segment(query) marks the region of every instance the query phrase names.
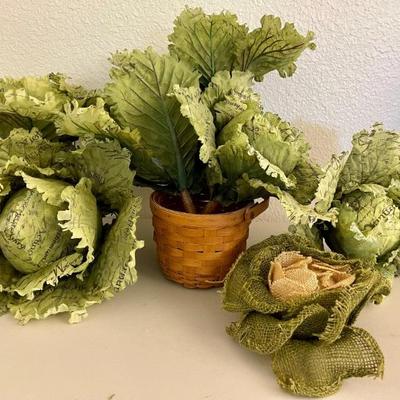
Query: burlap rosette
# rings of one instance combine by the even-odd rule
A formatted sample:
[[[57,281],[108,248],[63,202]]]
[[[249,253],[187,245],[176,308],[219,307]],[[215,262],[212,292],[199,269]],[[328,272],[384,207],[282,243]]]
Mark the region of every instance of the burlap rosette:
[[[242,345],[253,351],[266,355],[271,355],[273,360],[272,366],[279,384],[290,392],[307,396],[320,397],[330,395],[339,389],[343,379],[355,376],[382,376],[384,363],[383,356],[374,338],[367,331],[352,326],[361,309],[370,301],[379,302],[390,290],[390,284],[371,263],[347,259],[342,255],[313,248],[304,238],[294,235],[285,234],[271,237],[252,247],[240,257],[226,278],[223,294],[223,305],[226,310],[243,313],[242,318],[227,328],[228,333]]]

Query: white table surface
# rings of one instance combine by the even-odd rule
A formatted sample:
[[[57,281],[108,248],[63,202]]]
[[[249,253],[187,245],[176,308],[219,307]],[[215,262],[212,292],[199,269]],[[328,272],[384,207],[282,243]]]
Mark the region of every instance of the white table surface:
[[[21,327],[8,315],[0,319],[1,338],[0,343],[0,400],[162,400],[247,400],[290,399],[294,397],[282,391],[275,382],[269,359],[242,348],[225,334],[225,326],[237,316],[222,310],[217,289],[193,290],[185,289],[164,279],[156,262],[150,220],[144,217],[139,224],[139,235],[146,240],[146,248],[137,253],[139,281],[112,300],[89,309],[89,317],[78,325],[68,325],[65,316],[56,316],[43,321],[35,321]],[[400,279],[395,282],[392,293],[381,306],[369,305],[363,311],[356,325],[367,329],[377,340],[385,355],[385,375],[383,380],[368,378],[354,378],[345,381],[340,392],[330,398],[334,400],[344,399],[383,400],[400,398]],[[267,220],[259,217],[252,225],[249,244],[255,243],[275,232],[284,231],[283,225],[270,226]]]

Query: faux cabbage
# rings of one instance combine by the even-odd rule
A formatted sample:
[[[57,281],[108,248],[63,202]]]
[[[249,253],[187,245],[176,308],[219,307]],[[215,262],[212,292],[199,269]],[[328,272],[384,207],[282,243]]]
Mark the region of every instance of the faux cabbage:
[[[354,135],[352,143],[353,147],[350,153],[342,156],[342,164],[334,169],[331,165],[326,171],[326,176],[331,178],[326,181],[325,188],[332,196],[326,196],[324,207],[334,211],[332,220],[324,222],[320,220],[308,220],[308,227],[312,227],[314,237],[318,236],[325,239],[332,250],[343,253],[347,256],[373,260],[378,262],[378,266],[383,271],[390,274],[400,266],[399,250],[400,244],[400,137],[398,132],[385,130],[383,126],[375,123],[370,132],[364,130]],[[312,233],[306,226],[296,226],[292,230]]]
[[[8,311],[24,324],[32,319],[41,319],[56,313],[65,312],[70,313],[70,322],[77,322],[87,315],[86,307],[102,302],[136,281],[135,251],[143,245],[136,238],[136,222],[140,208],[140,201],[132,192],[134,172],[130,170],[130,153],[115,141],[100,142],[93,140],[81,141],[74,147],[68,144],[48,141],[37,128],[27,131],[21,128],[12,130],[6,138],[0,140],[0,307],[2,312]]]

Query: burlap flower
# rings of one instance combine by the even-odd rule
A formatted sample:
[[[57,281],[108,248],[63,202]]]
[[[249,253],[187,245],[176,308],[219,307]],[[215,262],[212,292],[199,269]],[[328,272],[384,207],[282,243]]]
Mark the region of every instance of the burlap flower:
[[[227,328],[228,333],[238,342],[252,351],[273,356],[272,366],[279,384],[288,391],[307,396],[326,396],[338,390],[343,379],[352,376],[380,376],[383,371],[383,356],[375,340],[365,330],[351,327],[364,305],[371,300],[378,301],[390,291],[390,284],[372,264],[358,260],[350,260],[339,254],[321,251],[312,247],[303,237],[286,234],[272,237],[252,247],[240,257],[226,278],[223,294],[223,305],[226,310],[243,313],[242,318]],[[284,291],[281,284],[292,280]]]

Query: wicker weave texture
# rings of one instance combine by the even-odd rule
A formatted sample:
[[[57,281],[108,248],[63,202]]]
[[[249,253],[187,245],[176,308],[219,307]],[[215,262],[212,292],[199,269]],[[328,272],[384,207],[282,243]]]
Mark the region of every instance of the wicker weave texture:
[[[252,218],[267,208],[268,202],[258,204],[256,209],[249,205],[236,211],[219,214],[192,214],[171,210],[162,206],[163,193],[155,192],[151,197],[150,203],[153,215],[154,239],[156,243],[158,259],[164,274],[167,278],[188,288],[207,288],[221,286],[222,282],[234,261],[246,248],[246,243]]]

